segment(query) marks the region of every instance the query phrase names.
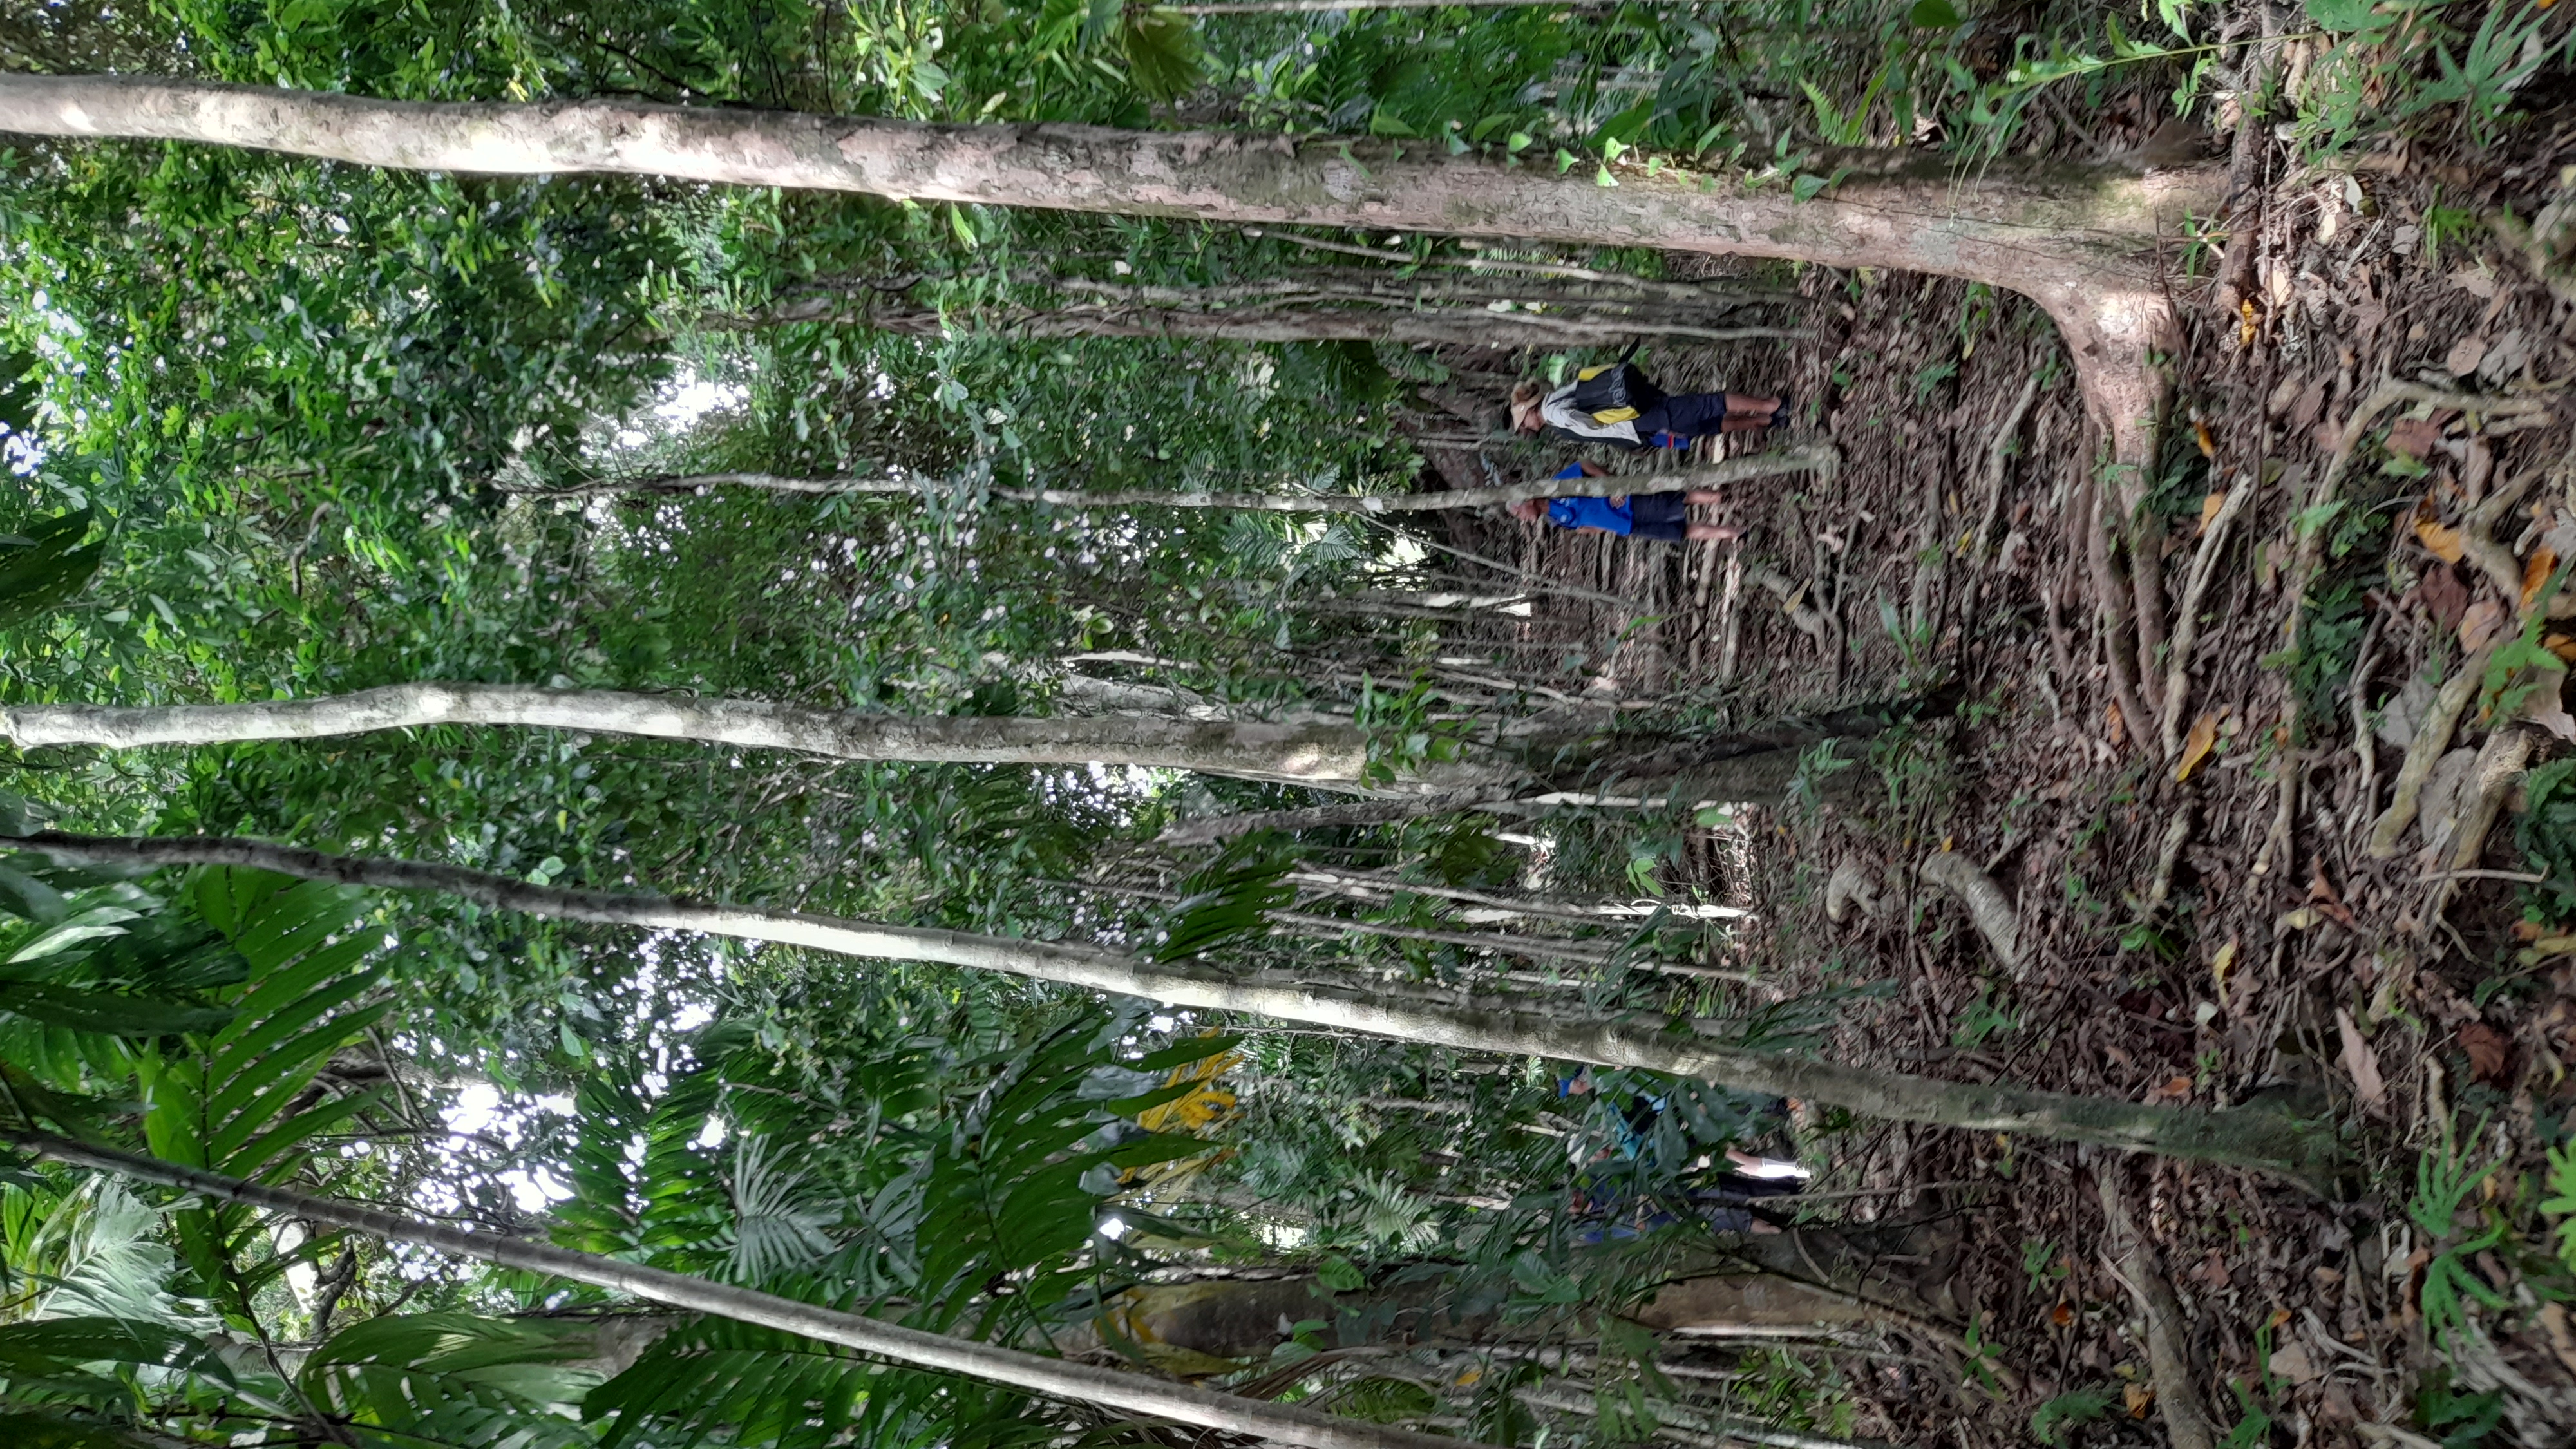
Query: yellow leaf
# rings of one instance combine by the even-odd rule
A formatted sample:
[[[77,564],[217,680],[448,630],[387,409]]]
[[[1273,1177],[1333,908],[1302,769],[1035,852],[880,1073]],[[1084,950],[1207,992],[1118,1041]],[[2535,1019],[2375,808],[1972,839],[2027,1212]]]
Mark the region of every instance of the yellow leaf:
[[[2218,714],[2212,710],[2201,714],[2194,722],[2187,737],[2174,777],[2177,782],[2187,781],[2194,769],[2212,752],[2217,736]]]
[[[2414,525],[2415,536],[2427,551],[2446,563],[2458,564],[2464,556],[2459,529],[2445,526],[2431,519],[2419,518]]]
[[[2154,1400],[2154,1391],[2145,1384],[2131,1383],[2124,1386],[2123,1395],[2125,1408],[2132,1420],[2143,1420]]]
[[[2554,550],[2541,546],[2535,550],[2525,567],[2519,601],[2520,608],[2528,610],[2557,567],[2558,560]]]
[[[2240,937],[2232,936],[2215,955],[2211,967],[2216,998],[2223,1007],[2228,1001],[2227,984],[2239,951]]]
[[[2197,533],[2205,534],[2213,521],[2224,506],[2229,495],[2223,490],[2209,492],[2205,495]]]
[[[2214,459],[2217,455],[2217,448],[2213,435],[2205,422],[2194,418],[2195,441],[2206,458]]]

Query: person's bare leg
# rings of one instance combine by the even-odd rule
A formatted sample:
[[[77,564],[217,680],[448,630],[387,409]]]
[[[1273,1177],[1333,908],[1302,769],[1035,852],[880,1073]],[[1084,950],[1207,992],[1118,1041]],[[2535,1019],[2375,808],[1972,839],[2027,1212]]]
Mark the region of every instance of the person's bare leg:
[[[1782,400],[1776,395],[1766,396],[1729,392],[1724,395],[1726,411],[1729,416],[1758,416],[1767,418],[1776,412]]]
[[[1686,502],[1691,505],[1718,505],[1725,501],[1722,493],[1711,490],[1694,489],[1685,491]]]
[[[1739,530],[1726,526],[1693,522],[1686,525],[1685,534],[1689,541],[1721,541],[1730,540],[1738,536]]]

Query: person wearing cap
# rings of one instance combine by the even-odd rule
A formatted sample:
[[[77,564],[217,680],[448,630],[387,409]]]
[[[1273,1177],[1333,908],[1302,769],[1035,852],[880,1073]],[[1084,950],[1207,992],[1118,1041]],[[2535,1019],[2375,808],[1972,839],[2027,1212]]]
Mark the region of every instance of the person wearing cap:
[[[1783,397],[1726,392],[1657,396],[1628,417],[1605,422],[1575,405],[1578,383],[1569,383],[1550,391],[1535,381],[1525,381],[1514,388],[1510,401],[1512,428],[1528,435],[1548,434],[1570,441],[1604,443],[1636,451],[1649,447],[1684,448],[1701,437],[1763,430],[1788,423],[1789,404]]]
[[[1724,500],[1717,491],[1693,490],[1594,497],[1569,497],[1524,500],[1507,505],[1506,512],[1526,522],[1545,522],[1571,530],[1595,530],[1622,536],[1671,541],[1719,541],[1737,537],[1737,529],[1688,520],[1689,505],[1716,505]],[[1576,463],[1553,475],[1558,479],[1605,476],[1605,471],[1589,463]]]

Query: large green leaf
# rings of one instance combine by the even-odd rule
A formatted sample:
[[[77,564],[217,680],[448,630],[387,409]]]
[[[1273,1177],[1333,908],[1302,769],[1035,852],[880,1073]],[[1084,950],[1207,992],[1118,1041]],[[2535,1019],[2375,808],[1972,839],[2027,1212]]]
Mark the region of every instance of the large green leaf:
[[[146,1038],[210,1030],[225,1025],[235,1014],[229,1007],[200,1005],[135,994],[99,991],[45,982],[0,982],[0,1008],[52,1026],[117,1036]]]
[[[210,869],[192,876],[185,899],[246,961],[249,976],[230,1004],[233,1015],[226,1025],[181,1049],[138,1052],[135,1066],[145,1102],[144,1132],[152,1152],[168,1160],[268,1182],[288,1181],[304,1171],[313,1138],[346,1126],[381,1100],[378,1089],[343,1094],[313,1093],[316,1078],[335,1053],[358,1043],[388,1008],[376,1001],[386,973],[368,960],[382,948],[382,934],[364,925],[357,893],[247,870]],[[199,1281],[195,1290],[239,1307],[258,1284],[328,1249],[330,1237],[311,1238],[291,1255],[270,1252],[256,1214],[236,1204],[182,1211],[174,1220],[184,1258]]]
[[[96,572],[104,556],[105,540],[83,545],[94,521],[89,509],[37,522],[25,535],[0,535],[0,628],[59,607],[78,595]]]

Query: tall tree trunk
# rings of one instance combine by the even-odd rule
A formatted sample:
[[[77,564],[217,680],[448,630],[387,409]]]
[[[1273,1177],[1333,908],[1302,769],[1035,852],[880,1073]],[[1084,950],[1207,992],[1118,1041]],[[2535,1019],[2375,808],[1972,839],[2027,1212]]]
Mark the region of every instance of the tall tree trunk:
[[[649,1301],[799,1335],[919,1368],[970,1377],[1037,1394],[1312,1449],[1473,1449],[1471,1441],[1421,1434],[941,1335],[679,1273],[485,1232],[472,1232],[344,1200],[307,1194],[37,1132],[0,1130],[0,1140],[55,1162],[151,1183],[209,1199],[247,1205],[392,1241],[412,1243],[505,1268],[577,1282]]]
[[[1058,718],[895,716],[808,708],[760,701],[474,683],[416,682],[298,700],[144,707],[65,704],[0,706],[0,736],[22,748],[75,745],[116,748],[318,738],[439,725],[537,727],[792,751],[849,760],[987,764],[1102,764],[1175,769],[1380,796],[1500,799],[1523,785],[1545,790],[1544,803],[1617,805],[1629,799],[1584,798],[1579,787],[1589,773],[1580,740],[1536,736],[1501,747],[1466,746],[1455,760],[1387,763],[1388,777],[1366,784],[1370,736],[1359,726],[1322,721],[1282,723],[1112,716]],[[1866,735],[1868,724],[1829,722],[1820,731],[1796,726],[1710,740],[1656,742],[1658,750],[1616,740],[1625,788],[1652,787],[1692,803],[1777,803],[1796,775],[1799,749],[1821,738]]]
[[[1947,1285],[1933,1282],[1934,1268],[1912,1271],[1913,1264],[1947,1260],[1955,1234],[1938,1231],[1811,1228],[1734,1239],[1731,1250],[1670,1267],[1671,1277],[1639,1305],[1595,1305],[1661,1333],[1771,1328],[1855,1329],[1926,1325],[1943,1315]],[[1264,1361],[1287,1336],[1284,1326],[1316,1318],[1357,1329],[1369,1346],[1488,1343],[1559,1336],[1562,1323],[1506,1321],[1493,1300],[1460,1297],[1445,1274],[1381,1272],[1379,1286],[1335,1293],[1310,1275],[1275,1278],[1224,1278],[1135,1286],[1109,1299],[1106,1324],[1166,1371],[1192,1376],[1231,1371],[1245,1360]],[[1064,1353],[1079,1354],[1104,1346],[1096,1326],[1085,1324],[1055,1338]],[[1931,1331],[1948,1340],[1956,1333],[1935,1326]]]
[[[1743,255],[1950,275],[2015,291],[2039,303],[2060,325],[2085,394],[2125,465],[2140,467],[2161,388],[2147,354],[2171,323],[2153,255],[2158,235],[2193,211],[2214,211],[2224,176],[2216,167],[2153,172],[2006,157],[1963,172],[1940,155],[1859,151],[1817,153],[1807,169],[1834,182],[1803,203],[1788,189],[1679,170],[1620,169],[1610,187],[1580,174],[1369,139],[1194,132],[1152,133],[1067,125],[949,125],[617,101],[431,104],[147,77],[0,75],[0,131],[44,136],[153,138],[257,148],[393,168],[508,174],[610,173],[662,175],[715,183],[861,192],[885,197],[1245,222],[1354,227]]]
[[[1123,717],[1056,719],[897,716],[806,708],[747,700],[469,683],[416,682],[299,700],[133,708],[74,704],[0,707],[0,733],[22,748],[78,744],[114,748],[316,738],[437,725],[538,727],[793,751],[850,760],[1001,764],[1105,764],[1178,769],[1332,788],[1356,788],[1368,761],[1368,735],[1354,726],[1320,722],[1285,724]],[[1428,766],[1410,785],[1446,789],[1515,779],[1519,771],[1499,762]]]
[[[1381,515],[1495,507],[1531,499],[1620,496],[1650,488],[1655,491],[1715,490],[1754,478],[1801,472],[1829,473],[1840,465],[1840,451],[1829,444],[1806,444],[1664,472],[1567,479],[1540,479],[1513,486],[1386,494],[1342,494],[1227,492],[1188,488],[1093,491],[992,486],[983,491],[1004,499],[1072,508],[1105,510],[1144,507],[1208,508],[1266,512]],[[924,475],[798,478],[755,471],[643,477],[526,491],[539,496],[572,497],[628,493],[681,493],[726,486],[815,495],[916,495],[952,491],[954,486]]]
[[[1958,1084],[1740,1046],[1621,1021],[1582,1020],[1532,1012],[1446,1007],[1309,982],[1278,981],[1191,963],[1157,962],[1103,948],[879,924],[811,914],[543,886],[439,863],[353,858],[238,838],[101,838],[46,832],[25,837],[20,846],[78,860],[143,865],[232,865],[364,887],[447,893],[492,908],[568,920],[708,934],[795,946],[862,959],[923,961],[1010,974],[1196,1009],[1235,1012],[1454,1048],[1670,1072],[1760,1093],[1799,1098],[1886,1119],[2081,1141],[2309,1176],[2322,1169],[2331,1141],[2287,1114],[2259,1108],[2212,1113],[1991,1085]]]
[[[1398,344],[1557,348],[1613,346],[1647,335],[1708,343],[1801,338],[1810,334],[1773,326],[1720,327],[1665,319],[1490,311],[1469,306],[1407,310],[1312,307],[1227,309],[1084,304],[1053,308],[984,306],[966,314],[912,306],[827,301],[789,305],[747,318],[708,318],[703,321],[724,330],[808,322],[849,324],[902,335],[937,337],[960,331],[986,331],[1024,338],[1194,338],[1269,343],[1351,340]]]

